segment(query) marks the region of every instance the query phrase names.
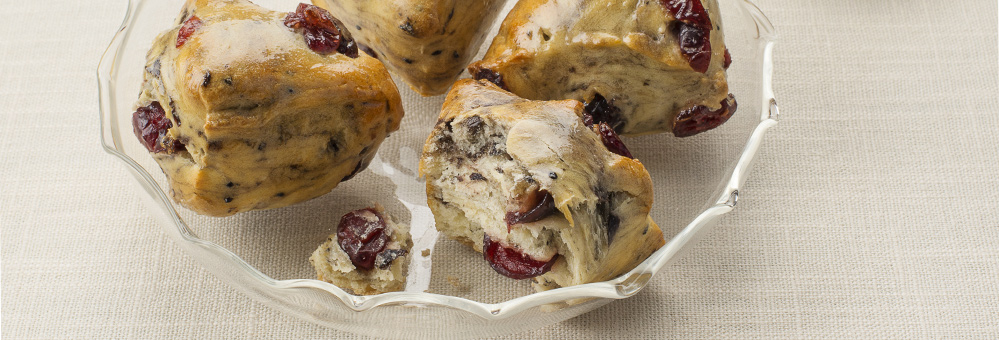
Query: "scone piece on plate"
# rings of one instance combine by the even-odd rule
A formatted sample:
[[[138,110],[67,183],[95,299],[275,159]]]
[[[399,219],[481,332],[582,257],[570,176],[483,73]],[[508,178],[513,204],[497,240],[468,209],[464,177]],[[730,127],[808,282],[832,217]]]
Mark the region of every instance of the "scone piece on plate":
[[[468,70],[477,79],[488,79],[522,97],[537,100],[575,99],[586,103],[585,110],[599,122],[605,122],[622,135],[637,135],[669,131],[679,137],[690,136],[716,127],[727,121],[736,109],[736,102],[727,89],[726,70],[732,60],[725,46],[717,0],[521,0],[509,13],[483,59],[471,65]]]
[[[368,295],[401,290],[405,288],[407,266],[409,261],[408,255],[412,246],[408,226],[396,223],[386,214],[381,206],[352,211],[343,216],[335,233],[313,253],[309,260],[316,270],[318,278],[359,295]]]
[[[425,144],[419,170],[426,179],[428,201],[439,231],[480,251],[491,267],[501,274],[516,279],[534,278],[536,290],[543,290],[611,279],[630,270],[664,244],[662,232],[649,216],[653,195],[650,176],[640,162],[633,158],[607,124],[589,126],[583,122],[582,104],[574,100],[552,101],[529,101],[504,91],[490,82],[465,79],[456,83],[446,100],[438,122]]]
[[[250,210],[282,207],[323,195],[367,166],[386,136],[397,129],[404,114],[400,96],[385,67],[377,60],[359,52],[345,27],[322,8],[302,4],[292,13],[270,11],[244,0],[191,0],[186,3],[173,28],[157,36],[148,54],[143,84],[133,119],[134,131],[167,176],[174,201],[202,215],[225,216]]]
[[[487,33],[506,0],[312,0],[314,4],[327,9],[344,22],[364,49],[376,55],[393,72],[409,83],[413,90],[425,96],[444,94],[475,56]]]

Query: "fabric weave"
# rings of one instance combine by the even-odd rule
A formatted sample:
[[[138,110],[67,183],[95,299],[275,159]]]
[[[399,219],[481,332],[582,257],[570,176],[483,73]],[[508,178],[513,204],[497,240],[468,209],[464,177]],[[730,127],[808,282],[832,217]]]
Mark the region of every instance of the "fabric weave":
[[[775,91],[784,119],[767,136],[736,210],[684,258],[654,278],[644,292],[566,322],[504,338],[956,338],[999,338],[999,62],[996,1],[956,0],[943,10],[939,0],[882,1],[758,0],[777,29]],[[360,338],[288,317],[238,294],[187,257],[150,219],[123,164],[102,152],[98,145],[96,63],[125,11],[124,1],[3,1],[0,8],[0,128],[0,243],[2,247],[2,337],[9,339],[54,338]],[[252,241],[233,241],[225,246],[240,249],[252,264],[266,256],[307,257],[307,253],[260,254]],[[232,239],[265,239],[291,243],[294,237],[273,230],[246,228]],[[291,277],[310,275],[308,267],[291,270],[265,266],[261,270]],[[639,139],[632,151],[653,152],[657,146]],[[431,112],[437,109],[430,104],[414,110]],[[360,178],[357,186],[380,184]],[[415,121],[432,121],[408,111]],[[712,136],[697,142],[711,146]]]

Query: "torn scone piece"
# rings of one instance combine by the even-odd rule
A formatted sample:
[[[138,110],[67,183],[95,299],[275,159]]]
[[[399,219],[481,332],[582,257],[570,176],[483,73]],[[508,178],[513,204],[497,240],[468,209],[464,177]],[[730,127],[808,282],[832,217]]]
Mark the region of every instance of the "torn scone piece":
[[[725,44],[717,0],[521,0],[509,13],[483,59],[471,65],[468,70],[477,79],[487,79],[522,97],[535,100],[574,99],[586,103],[585,109],[598,122],[604,122],[623,135],[637,135],[670,131],[677,137],[690,136],[717,127],[729,119],[736,109],[736,102],[729,92],[726,75],[731,59]]]
[[[314,4],[327,9],[342,20],[352,32],[365,51],[376,55],[393,72],[409,83],[413,90],[425,96],[444,94],[475,56],[487,33],[506,0],[476,0],[472,1],[452,0],[311,0]]]
[[[361,53],[342,24],[320,7],[302,4],[291,13],[270,11],[244,0],[188,0],[173,28],[157,36],[147,56],[144,80],[133,120],[134,132],[166,174],[174,201],[198,213],[215,216],[226,216],[245,211],[282,207],[326,194],[344,180],[365,169],[387,135],[398,128],[404,113],[400,96],[387,70],[379,61]]]
[[[310,257],[310,262],[316,270],[318,278],[359,295],[368,295],[401,290],[405,289],[406,275],[409,259],[408,255],[412,246],[408,226],[396,223],[386,214],[381,206],[358,210],[348,213],[341,218],[336,233],[331,235]]]
[[[464,79],[458,82],[449,94],[437,124],[424,146],[419,172],[426,178],[428,201],[439,231],[482,252],[491,267],[501,274],[516,279],[534,278],[536,290],[543,290],[611,279],[630,270],[664,244],[662,232],[649,216],[653,195],[650,176],[640,162],[631,158],[623,144],[606,124],[587,125],[583,119],[582,104],[574,100],[552,101],[530,101],[517,97],[489,82]]]

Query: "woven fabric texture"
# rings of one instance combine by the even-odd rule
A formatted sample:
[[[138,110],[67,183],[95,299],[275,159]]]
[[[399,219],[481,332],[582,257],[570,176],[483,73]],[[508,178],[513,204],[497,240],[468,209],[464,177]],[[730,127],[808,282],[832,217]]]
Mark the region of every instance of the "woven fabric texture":
[[[736,208],[683,259],[656,276],[643,292],[568,321],[504,338],[560,338],[583,339],[634,338],[999,338],[999,62],[996,1],[867,0],[757,0],[778,31],[774,88],[783,116],[780,124],[769,132]],[[125,167],[98,147],[96,64],[124,14],[125,2],[112,0],[3,1],[0,7],[0,135],[0,273],[3,338],[146,338],[361,338],[283,315],[236,292],[189,259],[155,224],[140,201]],[[282,238],[277,232],[247,230],[240,238]],[[234,243],[226,246],[250,249],[254,244]]]

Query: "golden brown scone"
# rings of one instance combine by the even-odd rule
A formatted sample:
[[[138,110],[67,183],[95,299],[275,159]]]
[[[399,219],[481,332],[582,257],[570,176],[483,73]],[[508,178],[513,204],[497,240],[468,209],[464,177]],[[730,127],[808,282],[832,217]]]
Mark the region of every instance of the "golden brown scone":
[[[515,96],[486,81],[465,79],[457,82],[447,98],[440,117],[423,150],[419,173],[426,178],[428,204],[434,214],[438,231],[483,252],[490,266],[501,274],[517,279],[535,278],[535,289],[542,290],[610,279],[631,269],[664,244],[662,232],[649,216],[653,195],[651,177],[639,161],[615,153],[628,154],[610,129],[607,136],[602,136],[582,122],[582,104],[574,100],[552,101],[529,101]]]
[[[362,209],[348,213],[341,220],[336,233],[332,234],[312,255],[309,260],[317,272],[318,279],[328,282],[359,295],[369,295],[401,290],[405,289],[406,273],[412,244],[408,226],[395,223],[379,204],[372,208]],[[372,225],[378,235],[369,237],[369,243],[359,242],[355,236],[345,229],[354,228],[364,230]],[[368,252],[352,250],[353,258],[345,250],[344,244],[350,245],[350,241],[341,243],[340,235],[344,235],[355,243],[354,249],[364,249]]]
[[[370,48],[389,69],[404,79],[415,91],[427,96],[444,94],[448,88],[459,76],[477,52],[487,32],[507,0],[313,0],[314,4],[326,8],[343,21],[361,44]]]
[[[735,110],[734,98],[729,97],[725,71],[730,61],[725,44],[716,0],[521,0],[507,16],[483,60],[472,64],[468,70],[477,79],[488,79],[522,97],[537,100],[575,99],[586,103],[585,110],[598,121],[606,122],[622,135],[637,135],[669,131],[680,137],[690,136],[718,126],[726,121]]]
[[[290,13],[269,11],[244,0],[189,0],[173,28],[158,36],[148,54],[143,86],[133,119],[136,133],[167,175],[173,198],[182,205],[200,214],[224,216],[250,210],[282,207],[323,195],[354,174],[365,168],[388,133],[397,129],[403,116],[403,109],[398,91],[385,68],[375,59],[350,49],[349,34],[343,31],[340,46],[322,53],[311,50],[303,33],[307,28],[293,28],[285,23]],[[322,20],[329,27],[334,27],[331,20]]]

